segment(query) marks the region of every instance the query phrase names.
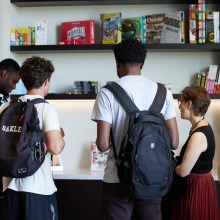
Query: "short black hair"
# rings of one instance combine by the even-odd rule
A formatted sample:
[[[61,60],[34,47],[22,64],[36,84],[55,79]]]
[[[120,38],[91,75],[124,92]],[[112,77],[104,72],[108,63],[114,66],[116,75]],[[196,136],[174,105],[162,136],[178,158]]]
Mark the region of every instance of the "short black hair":
[[[51,76],[55,69],[51,61],[37,56],[32,56],[34,57],[28,58],[23,62],[23,63],[19,72],[22,82],[23,82],[26,89],[29,90],[36,88],[40,88],[47,79],[50,80]]]
[[[139,41],[136,39],[126,39],[128,40],[123,40],[121,43],[114,45],[113,52],[114,50],[115,59],[117,63],[126,64],[139,64],[144,62],[146,58],[147,52],[146,45],[140,41]]]
[[[18,63],[14,60],[10,58],[9,58],[2,60],[0,63],[0,71],[4,71],[5,70],[9,72],[10,73],[17,73],[20,69],[20,67]]]

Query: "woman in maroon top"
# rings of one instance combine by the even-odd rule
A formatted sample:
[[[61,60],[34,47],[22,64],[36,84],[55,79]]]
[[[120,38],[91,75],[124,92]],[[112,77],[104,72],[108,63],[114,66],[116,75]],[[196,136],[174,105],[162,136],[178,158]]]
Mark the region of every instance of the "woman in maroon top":
[[[214,180],[210,172],[212,168],[212,165],[215,152],[215,138],[211,127],[204,117],[210,104],[210,98],[205,88],[192,86],[188,87],[185,87],[181,94],[179,101],[179,107],[182,119],[190,120],[192,126],[189,133],[189,136],[181,151],[175,171],[176,175],[174,182],[174,197],[172,212],[172,220],[219,220],[218,199],[216,187]]]

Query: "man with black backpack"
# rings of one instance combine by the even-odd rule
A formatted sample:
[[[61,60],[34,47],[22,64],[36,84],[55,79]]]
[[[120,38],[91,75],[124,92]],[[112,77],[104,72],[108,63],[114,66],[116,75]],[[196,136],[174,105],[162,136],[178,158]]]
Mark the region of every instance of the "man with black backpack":
[[[161,198],[168,190],[172,180],[171,174],[173,169],[171,149],[177,149],[179,142],[178,129],[176,119],[176,114],[173,104],[173,98],[171,92],[164,88],[165,87],[140,75],[146,58],[146,46],[137,40],[131,39],[122,42],[114,46],[114,52],[116,63],[118,78],[117,85],[114,83],[101,89],[97,96],[94,106],[92,116],[92,120],[97,121],[97,138],[96,143],[99,150],[103,152],[110,149],[104,176],[102,187],[102,215],[105,220],[130,220],[133,216],[137,219],[144,220],[148,219],[153,220],[161,220],[160,208],[161,204]],[[150,174],[149,179],[159,180],[159,186],[154,187],[153,183],[145,184],[148,181],[145,175],[147,170]],[[149,135],[144,133],[148,128],[148,123],[151,130],[156,129]],[[133,104],[127,100],[127,95],[132,100]],[[161,177],[160,169],[164,171],[164,176]],[[146,148],[144,142],[147,141]],[[167,170],[164,170],[164,164]],[[147,168],[145,164],[148,164]]]
[[[3,215],[2,219],[7,220],[51,220],[49,219],[57,220],[58,218],[56,196],[56,191],[57,189],[52,178],[51,165],[51,155],[57,155],[64,149],[63,129],[60,128],[58,112],[54,106],[44,101],[44,98],[47,94],[49,90],[51,77],[54,71],[54,67],[51,61],[45,59],[40,57],[31,57],[24,61],[19,72],[22,81],[27,91],[26,95],[20,97],[19,100],[4,104],[0,110],[1,138],[1,145],[4,142],[9,143],[13,143],[13,139],[19,137],[19,134],[23,134],[24,130],[28,132],[28,135],[24,135],[26,141],[23,141],[23,147],[25,150],[21,155],[25,154],[30,151],[32,157],[27,157],[34,162],[38,161],[42,163],[39,168],[25,177],[28,170],[28,166],[21,167],[11,174],[9,173],[10,163],[5,169],[1,167],[2,171],[3,172],[7,173],[7,177],[3,176]],[[3,120],[4,115],[6,119],[8,109],[12,109],[11,113],[16,112],[16,108],[13,107],[17,105],[17,114],[19,114],[19,119],[13,122],[16,123],[21,122],[20,126],[7,125],[7,120]],[[32,134],[37,132],[44,138],[35,143],[33,135]],[[31,116],[34,112],[33,119],[37,118],[35,125],[28,119],[28,123],[24,123],[28,117],[28,113]],[[7,118],[11,122],[13,118],[18,118],[14,113],[12,116]],[[18,149],[22,143],[22,140],[21,143],[15,143],[14,148]],[[7,140],[3,137],[8,137],[11,136],[12,140]],[[35,101],[36,99],[38,101],[33,105],[28,105]],[[1,164],[4,159],[0,154]],[[7,156],[12,158],[16,153]],[[20,107],[20,104],[24,106],[23,111]],[[29,146],[30,149],[26,149],[26,145]],[[2,155],[3,149],[8,150],[3,148],[0,151]],[[21,178],[13,176],[17,176],[21,175]],[[27,111],[27,109],[32,109],[31,111]],[[35,116],[37,112],[38,117]],[[1,123],[4,121],[5,125]],[[14,147],[10,145],[11,149]]]
[[[6,58],[0,62],[0,107],[3,103],[8,102],[9,94],[10,93],[16,88],[16,84],[19,82],[20,78],[18,71],[19,71],[20,67],[18,63],[13,59],[9,58]],[[1,218],[2,200],[2,176],[0,176],[0,199],[0,220]]]

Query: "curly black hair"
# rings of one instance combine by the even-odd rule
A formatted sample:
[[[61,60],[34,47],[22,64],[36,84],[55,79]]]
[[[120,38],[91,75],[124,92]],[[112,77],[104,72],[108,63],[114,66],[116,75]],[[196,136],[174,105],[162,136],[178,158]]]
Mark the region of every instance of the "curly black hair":
[[[17,73],[19,71],[20,67],[18,63],[14,60],[10,58],[9,58],[2,60],[0,63],[0,71],[3,70],[9,71],[7,72],[14,74],[12,73]]]
[[[36,88],[36,89],[41,87],[42,85],[47,79],[50,80],[51,76],[55,69],[51,61],[40,57],[34,56],[30,58],[27,58],[23,63],[19,72],[19,74],[23,83],[27,90],[30,90]]]
[[[113,52],[114,50],[115,59],[117,63],[126,64],[139,64],[144,62],[146,58],[147,52],[146,45],[142,43],[142,42],[135,39],[129,39],[127,40],[123,40],[121,43],[114,45]]]

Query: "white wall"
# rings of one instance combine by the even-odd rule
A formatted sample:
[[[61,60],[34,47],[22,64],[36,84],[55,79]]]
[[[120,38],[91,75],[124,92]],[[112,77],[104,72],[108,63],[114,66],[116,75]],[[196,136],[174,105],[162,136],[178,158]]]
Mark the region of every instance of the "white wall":
[[[122,12],[122,18],[139,16],[147,14],[169,12],[182,9],[187,10],[188,5],[162,5],[114,6],[84,6],[52,7],[27,7],[23,8],[14,6],[7,0],[1,0],[0,5],[2,6],[0,10],[1,21],[2,34],[0,34],[1,46],[0,57],[4,58],[9,57],[16,59],[20,64],[28,57],[35,55],[39,55],[45,58],[52,60],[56,69],[52,81],[52,86],[50,92],[64,92],[72,87],[73,80],[97,80],[103,82],[117,79],[116,75],[114,58],[112,52],[102,53],[53,53],[31,54],[21,54],[11,53],[9,47],[9,31],[11,27],[22,27],[33,26],[36,20],[48,20],[48,44],[56,44],[60,39],[60,23],[63,21],[71,21],[93,19],[96,21],[97,34],[95,34],[99,43],[99,14],[107,12]],[[70,168],[88,168],[90,161],[90,142],[96,138],[96,124],[90,120],[91,113],[94,101],[51,101],[59,110],[61,121],[61,126],[65,129],[66,137],[65,135],[66,146],[62,154],[62,158],[65,169]],[[145,65],[142,72],[144,76],[156,81],[166,83],[172,83],[174,93],[178,93],[185,86],[193,83],[195,79],[195,74],[199,71],[208,68],[209,65],[214,64],[220,65],[219,52],[156,52],[149,51]],[[219,124],[219,111],[220,105],[219,101],[214,100],[208,113],[207,118],[215,130],[217,142],[217,148],[216,155],[219,154],[220,143],[219,136],[220,131]],[[179,129],[180,131],[180,147],[183,144],[187,136],[190,125],[179,118],[179,112],[177,107]],[[215,157],[215,167],[220,163],[219,158]],[[207,10],[214,10],[214,7],[207,5]]]

